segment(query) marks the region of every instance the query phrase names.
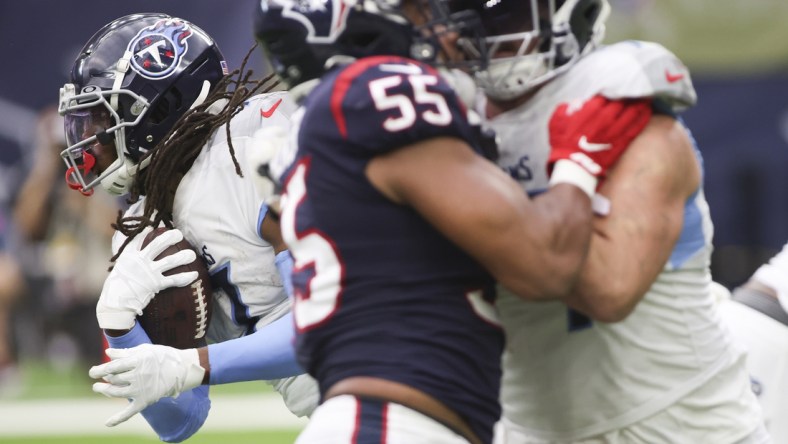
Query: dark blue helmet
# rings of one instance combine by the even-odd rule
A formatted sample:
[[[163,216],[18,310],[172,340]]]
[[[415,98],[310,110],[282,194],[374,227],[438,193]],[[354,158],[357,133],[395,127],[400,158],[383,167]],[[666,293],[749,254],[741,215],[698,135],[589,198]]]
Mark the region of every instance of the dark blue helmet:
[[[261,0],[257,11],[255,23],[255,34],[280,78],[290,87],[319,77],[333,65],[353,59],[376,55],[396,55],[430,63],[436,62],[442,50],[439,36],[448,31],[460,34],[467,28],[458,17],[469,18],[459,13],[450,18],[444,6],[445,0],[412,0],[411,9],[422,11],[421,23],[415,23],[404,14],[404,5],[408,0]],[[481,26],[475,26],[471,29],[477,30]]]
[[[70,186],[87,194],[99,183],[113,194],[126,194],[136,172],[147,164],[144,158],[151,151],[190,108],[202,102],[228,71],[222,54],[210,36],[190,22],[164,14],[146,13],[124,16],[104,26],[87,42],[73,65],[70,81],[60,91],[59,111],[65,118],[67,148],[61,154],[68,167],[67,180]],[[101,156],[116,155],[113,163],[101,165]]]

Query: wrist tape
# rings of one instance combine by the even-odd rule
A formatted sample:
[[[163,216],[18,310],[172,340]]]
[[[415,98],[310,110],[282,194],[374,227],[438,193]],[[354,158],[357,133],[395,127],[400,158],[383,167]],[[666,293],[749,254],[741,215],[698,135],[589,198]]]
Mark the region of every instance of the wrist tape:
[[[598,181],[590,172],[573,161],[565,159],[560,159],[555,164],[549,182],[550,187],[563,183],[575,185],[587,194],[589,198],[593,198]]]

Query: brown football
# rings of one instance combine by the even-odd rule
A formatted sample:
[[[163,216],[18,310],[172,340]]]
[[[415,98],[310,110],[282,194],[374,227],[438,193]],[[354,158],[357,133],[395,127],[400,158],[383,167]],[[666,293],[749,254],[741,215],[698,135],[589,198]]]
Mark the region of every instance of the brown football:
[[[189,285],[182,287],[171,287],[163,290],[156,294],[144,310],[142,315],[136,318],[154,344],[160,344],[182,349],[201,347],[206,345],[206,334],[212,311],[212,292],[209,273],[199,253],[192,263],[177,267],[164,273],[166,275],[197,270],[198,278]],[[191,249],[198,253],[187,240],[183,240],[163,251],[156,259],[162,258],[186,249]],[[168,229],[158,228],[149,233],[143,241],[142,246],[146,246],[150,241]]]

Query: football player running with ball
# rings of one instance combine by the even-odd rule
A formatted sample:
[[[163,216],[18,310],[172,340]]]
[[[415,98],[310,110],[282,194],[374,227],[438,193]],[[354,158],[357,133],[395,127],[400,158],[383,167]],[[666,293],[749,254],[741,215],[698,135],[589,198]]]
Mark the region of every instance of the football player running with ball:
[[[111,362],[92,368],[89,375],[106,380],[95,384],[93,389],[108,396],[128,398],[133,402],[106,422],[114,426],[140,411],[163,441],[182,441],[196,432],[206,419],[210,405],[208,384],[267,379],[282,395],[287,406],[298,416],[308,415],[317,404],[317,386],[309,376],[288,377],[302,373],[293,358],[290,304],[285,288],[291,260],[281,239],[278,221],[265,204],[273,187],[255,183],[256,172],[248,167],[270,158],[269,141],[257,136],[265,127],[287,127],[294,106],[284,92],[267,92],[271,83],[250,81],[243,69],[228,75],[224,58],[213,40],[194,24],[162,14],[135,14],[120,18],[104,26],[88,41],[73,65],[70,82],[61,89],[60,111],[64,116],[69,147],[61,153],[68,166],[67,183],[87,196],[97,187],[138,200],[117,223],[118,232],[113,240],[116,259],[97,305],[97,318],[108,337]],[[166,276],[166,271],[195,260],[204,260],[209,270],[215,297],[213,315],[207,334],[211,346],[182,350],[152,344],[136,319],[154,295],[164,288],[186,285],[195,279],[196,271]],[[160,252],[184,238],[199,250],[202,258],[187,250],[154,262]],[[143,240],[153,226],[175,227],[140,249]]]
[[[599,47],[609,9],[608,0],[504,0],[493,2],[454,0],[449,3],[457,10],[474,8],[487,34],[483,41],[466,39],[464,48],[471,56],[486,48],[489,57],[476,57],[475,78],[484,93],[477,108],[499,137],[499,163],[529,194],[544,192],[556,178],[557,171],[548,169],[554,155],[547,136],[553,132],[550,114],[563,101],[603,96],[610,100],[648,99],[655,114],[596,191],[593,235],[588,256],[572,294],[560,302],[528,303],[504,289],[498,303],[507,339],[501,395],[503,410],[497,443],[768,443],[758,403],[750,390],[743,354],[719,322],[711,289],[710,263],[712,226],[702,187],[702,156],[677,114],[697,100],[686,68],[675,56],[658,44],[632,41]],[[606,143],[587,134],[577,144],[585,154],[608,150]]]

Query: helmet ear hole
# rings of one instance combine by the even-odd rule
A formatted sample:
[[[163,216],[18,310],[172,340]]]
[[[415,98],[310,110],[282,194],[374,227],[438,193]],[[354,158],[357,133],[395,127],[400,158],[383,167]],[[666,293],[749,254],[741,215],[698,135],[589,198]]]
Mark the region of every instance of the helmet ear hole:
[[[182,114],[181,108],[183,105],[183,95],[178,88],[173,87],[168,90],[157,102],[156,106],[152,109],[147,121],[156,126],[174,115],[178,115]]]
[[[174,88],[170,91],[171,93],[172,105],[175,110],[180,110],[183,105],[183,96],[180,90],[176,88]]]
[[[170,107],[169,102],[166,97],[162,97],[158,102],[156,107],[149,113],[148,121],[152,124],[159,124],[166,119],[169,114]]]

